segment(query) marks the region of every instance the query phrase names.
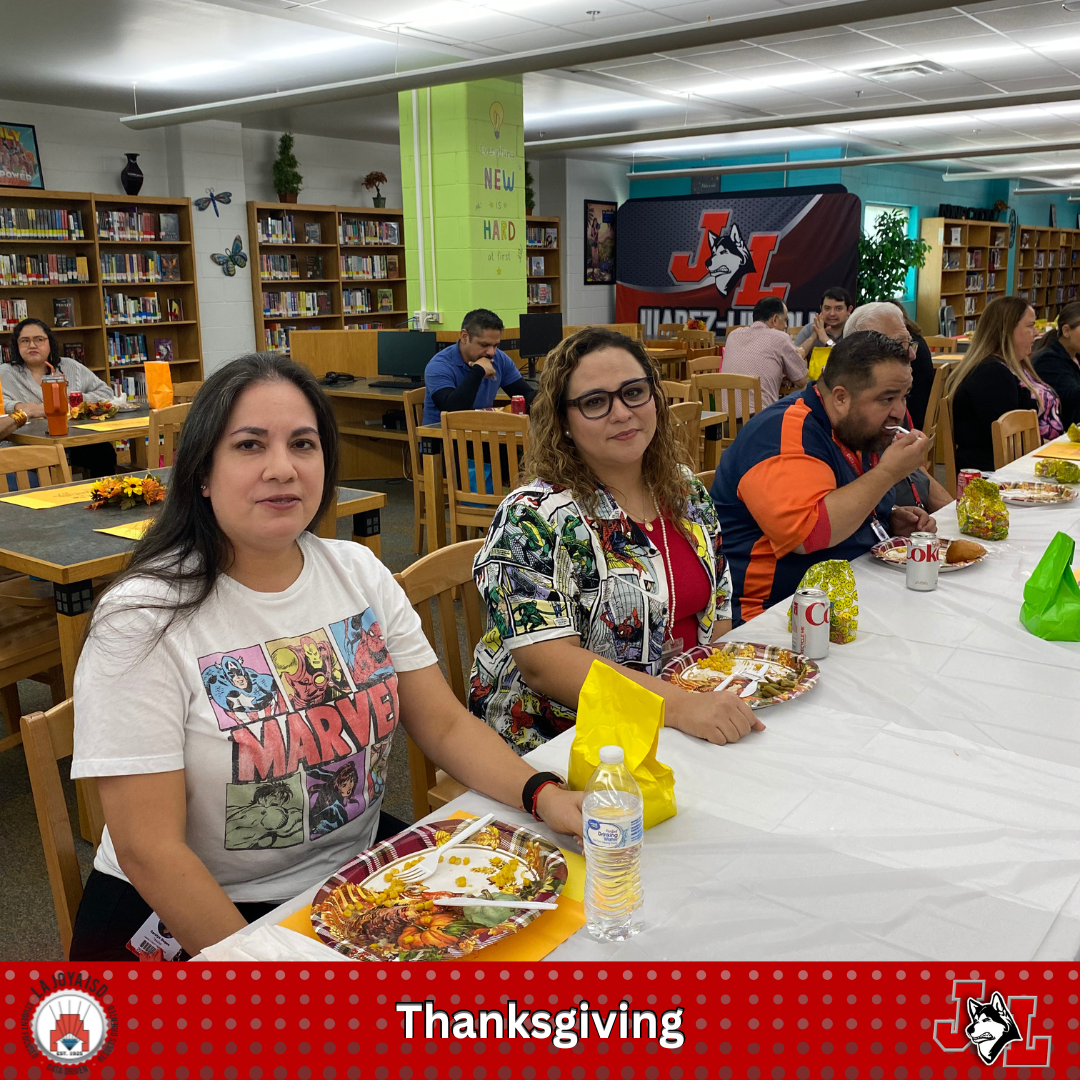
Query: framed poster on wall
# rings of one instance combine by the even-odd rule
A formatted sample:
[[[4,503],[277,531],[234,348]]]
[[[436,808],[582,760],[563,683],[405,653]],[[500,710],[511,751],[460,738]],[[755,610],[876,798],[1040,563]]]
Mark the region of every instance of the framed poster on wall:
[[[616,202],[584,200],[585,239],[584,244],[584,285],[594,284],[611,285],[615,283],[615,236]]]
[[[43,189],[44,185],[34,125],[8,124],[0,121],[0,187],[12,187],[32,189]]]

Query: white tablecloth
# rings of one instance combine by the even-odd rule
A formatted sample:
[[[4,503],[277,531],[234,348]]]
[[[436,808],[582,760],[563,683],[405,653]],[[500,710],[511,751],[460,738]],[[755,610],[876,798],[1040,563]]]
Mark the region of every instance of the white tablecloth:
[[[1080,499],[1063,508],[1011,508],[1010,538],[993,545],[982,564],[940,577],[939,589],[929,594],[907,591],[903,573],[865,557],[854,563],[861,608],[856,642],[829,650],[818,685],[805,697],[760,713],[768,729],[727,747],[712,746],[669,729],[661,733],[658,757],[674,768],[679,814],[647,832],[643,855],[646,930],[627,943],[601,945],[581,931],[551,954],[551,960],[996,960],[1073,959],[1080,943],[1080,644],[1042,641],[1027,633],[1018,620],[1023,587],[1056,530],[1080,537]],[[788,644],[785,603],[731,633],[730,639]],[[535,767],[566,772],[572,730],[529,755]],[[498,805],[471,792],[450,806],[479,813]],[[1033,479],[1033,462],[1024,458],[1001,472],[1001,478]],[[941,536],[959,536],[953,506],[937,515]],[[524,820],[523,815],[499,807],[503,819]],[[264,921],[277,921],[300,900]]]

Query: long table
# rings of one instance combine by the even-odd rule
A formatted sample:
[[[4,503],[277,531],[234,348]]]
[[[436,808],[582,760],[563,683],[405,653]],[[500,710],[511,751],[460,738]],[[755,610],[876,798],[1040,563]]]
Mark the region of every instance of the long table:
[[[760,713],[768,730],[722,748],[664,729],[657,756],[674,768],[679,813],[646,833],[642,862],[645,930],[625,944],[599,944],[580,931],[550,954],[550,960],[1008,960],[1072,959],[1080,946],[1080,643],[1045,642],[1028,634],[1018,622],[1023,586],[1056,530],[1080,536],[1079,500],[1061,508],[1011,508],[1011,534],[974,567],[943,576],[932,594],[907,591],[903,574],[865,556],[854,563],[861,612],[857,638],[822,660],[819,684],[803,698]],[[731,632],[730,639],[787,644],[786,603]],[[470,791],[437,813],[497,811],[503,820],[525,824],[526,816]],[[527,756],[537,769],[567,770],[572,729]],[[310,902],[314,888],[259,921],[272,924]],[[1032,479],[1034,462],[1026,457],[1001,471],[1000,478]],[[941,536],[959,536],[953,506],[937,514]]]
[[[48,421],[43,418],[31,419],[21,428],[9,434],[7,440],[16,445],[39,446],[61,445],[67,448],[103,443],[111,443],[123,440],[130,440],[132,462],[142,469],[147,466],[146,442],[149,412],[148,406],[141,406],[135,409],[119,412],[111,420],[116,426],[104,431],[96,431],[86,425],[99,422],[90,419],[68,422],[68,435],[54,437],[48,433]]]

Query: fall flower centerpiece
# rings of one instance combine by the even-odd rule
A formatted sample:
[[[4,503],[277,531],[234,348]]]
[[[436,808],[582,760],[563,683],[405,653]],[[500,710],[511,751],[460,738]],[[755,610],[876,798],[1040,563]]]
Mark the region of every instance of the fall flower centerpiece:
[[[93,402],[81,401],[77,404],[71,405],[69,411],[69,420],[87,419],[98,420],[105,420],[114,417],[118,411],[118,406],[111,401]]]
[[[706,330],[707,328],[704,320],[688,318],[685,325],[685,329],[690,330]]]
[[[149,474],[143,477],[129,476],[103,478],[93,485],[91,492],[92,501],[88,504],[87,509],[96,510],[106,507],[115,507],[121,509],[128,509],[140,503],[150,505],[163,501],[166,493],[166,488],[155,475]]]

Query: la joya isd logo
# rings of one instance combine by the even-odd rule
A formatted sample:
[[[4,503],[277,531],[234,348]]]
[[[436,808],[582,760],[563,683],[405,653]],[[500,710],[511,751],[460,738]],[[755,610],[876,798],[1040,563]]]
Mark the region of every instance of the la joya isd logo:
[[[109,1023],[104,1006],[95,998],[83,990],[56,990],[40,999],[30,1018],[30,1033],[40,1052],[52,1061],[65,1066],[76,1067],[88,1061],[100,1052],[105,1043],[109,1028]]]

